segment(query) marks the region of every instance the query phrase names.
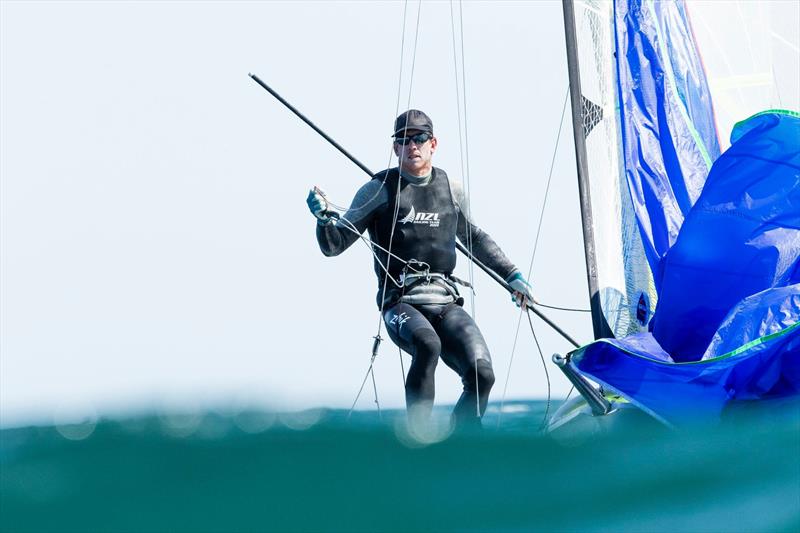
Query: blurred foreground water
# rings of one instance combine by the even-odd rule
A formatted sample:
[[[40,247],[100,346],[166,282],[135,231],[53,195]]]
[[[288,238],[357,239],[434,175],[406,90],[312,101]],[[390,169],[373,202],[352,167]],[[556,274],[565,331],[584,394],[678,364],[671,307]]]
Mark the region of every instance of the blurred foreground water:
[[[585,427],[553,436],[539,433],[545,402],[507,403],[498,427],[498,405],[490,406],[483,431],[450,434],[445,410],[438,411],[440,424],[426,435],[408,435],[403,411],[357,412],[348,421],[346,411],[308,411],[286,415],[263,412],[162,414],[61,426],[8,429],[0,431],[0,531],[444,531],[800,531],[800,404],[790,404],[768,417],[764,412],[741,412],[713,428],[690,428],[674,431],[644,424],[595,435]]]

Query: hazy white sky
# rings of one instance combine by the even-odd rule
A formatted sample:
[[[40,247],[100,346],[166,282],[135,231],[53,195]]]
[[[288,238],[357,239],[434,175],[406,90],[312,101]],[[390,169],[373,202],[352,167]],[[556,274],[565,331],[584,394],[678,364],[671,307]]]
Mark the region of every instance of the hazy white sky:
[[[323,258],[314,239],[314,222],[304,202],[309,187],[319,185],[337,204],[347,204],[366,176],[252,81],[247,72],[257,74],[375,171],[392,164],[389,136],[397,108],[404,7],[403,1],[313,2],[5,2],[1,3],[0,167],[2,212],[0,274],[0,426],[80,412],[111,413],[137,409],[256,404],[284,408],[350,405],[367,368],[378,321],[371,253],[360,243],[339,258]],[[472,211],[478,221],[525,272],[528,268],[567,85],[560,0],[465,2],[463,15],[467,113]],[[433,119],[440,145],[434,162],[456,178],[461,172],[450,2],[423,2],[412,82],[410,72],[418,3],[409,2],[400,106],[424,109]],[[575,307],[588,306],[569,110],[556,157],[550,196],[531,279],[539,301]],[[498,380],[491,399],[502,398],[519,313],[506,294],[476,270],[476,316],[491,348]],[[546,393],[544,372],[525,322],[517,343],[507,398],[542,398]],[[382,406],[403,405],[403,388],[397,348],[385,341],[375,368]],[[569,386],[548,359],[570,347],[539,321],[535,322],[557,397],[565,395]],[[437,376],[437,403],[453,403],[461,392],[458,377],[441,364]],[[592,338],[588,315],[551,312],[581,342]],[[367,390],[358,405],[369,409],[373,395]],[[458,274],[468,278],[462,257]]]

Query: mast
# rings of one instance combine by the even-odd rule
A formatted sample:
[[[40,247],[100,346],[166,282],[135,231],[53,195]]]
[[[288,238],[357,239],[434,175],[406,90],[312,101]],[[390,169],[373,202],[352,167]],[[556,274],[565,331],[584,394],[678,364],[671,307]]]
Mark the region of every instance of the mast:
[[[565,35],[574,139],[576,158],[585,255],[594,339],[614,337],[602,311],[598,286],[593,222],[588,179],[588,170],[582,108],[583,108],[578,55],[573,0],[562,0],[564,16]]]

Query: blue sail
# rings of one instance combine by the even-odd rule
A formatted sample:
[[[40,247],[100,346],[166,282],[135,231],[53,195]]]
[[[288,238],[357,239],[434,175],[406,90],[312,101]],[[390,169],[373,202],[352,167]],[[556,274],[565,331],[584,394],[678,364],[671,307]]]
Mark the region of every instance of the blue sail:
[[[654,2],[650,0],[617,0],[614,5],[618,88],[620,111],[622,161],[645,251],[655,281],[656,289],[660,288],[660,263],[675,240],[685,217],[699,195],[711,166],[720,153],[711,98],[701,59],[694,42],[684,3],[680,1],[670,2]]]
[[[652,332],[641,333],[622,339],[597,341],[573,353],[572,363],[581,372],[661,419],[676,425],[690,419],[716,419],[729,402],[790,396],[800,394],[800,113],[776,111],[761,113],[737,125],[732,135],[732,146],[714,163],[701,196],[690,211],[663,265],[663,283]]]
[[[787,111],[762,112],[736,125],[727,152],[720,154],[711,95],[684,1],[616,0],[614,4],[615,61],[620,139],[620,162],[659,300],[647,332],[635,333],[624,338],[599,340],[572,353],[569,365],[664,422],[679,424],[689,419],[716,420],[730,402],[800,395],[800,115]]]
[[[797,257],[800,250],[800,130],[798,117],[779,113],[763,113],[737,125],[732,136],[732,146],[713,167],[701,196],[686,218],[677,241],[666,255],[658,308],[651,323],[651,329],[661,345],[677,361],[698,360],[731,308],[744,298],[767,289],[800,282],[800,268]]]

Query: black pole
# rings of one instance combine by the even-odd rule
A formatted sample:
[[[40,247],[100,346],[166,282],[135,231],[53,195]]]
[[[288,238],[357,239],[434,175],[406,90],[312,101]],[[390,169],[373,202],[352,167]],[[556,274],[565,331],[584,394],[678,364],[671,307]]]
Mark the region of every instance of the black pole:
[[[593,330],[595,339],[613,337],[610,327],[604,317],[599,298],[593,221],[588,176],[589,172],[587,159],[585,137],[582,115],[582,96],[573,0],[562,0],[564,19],[569,80],[575,149],[584,242],[584,246]]]
[[[279,101],[355,164],[371,177],[373,177],[374,173],[318,127],[287,101],[254,74],[250,73],[249,76],[272,95]],[[515,292],[502,278],[477,259],[461,244],[456,242],[457,249],[478,266],[510,293]],[[527,307],[546,323],[550,326],[576,348],[580,346],[576,341],[553,322],[538,310],[534,308],[532,304],[528,303]]]
[[[460,243],[456,241],[456,247],[461,252],[505,289],[507,291],[513,294],[514,290],[503,278],[490,269],[475,257]],[[580,348],[580,344],[558,326],[540,311],[534,307],[532,303],[528,303],[527,308],[551,327],[576,348]]]
[[[257,75],[250,73],[249,76],[273,96],[326,140],[371,177],[375,176],[369,169],[329,136],[306,117],[298,110],[260,79]]]

